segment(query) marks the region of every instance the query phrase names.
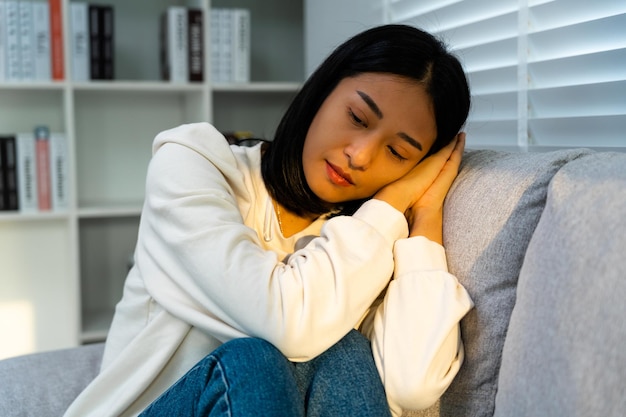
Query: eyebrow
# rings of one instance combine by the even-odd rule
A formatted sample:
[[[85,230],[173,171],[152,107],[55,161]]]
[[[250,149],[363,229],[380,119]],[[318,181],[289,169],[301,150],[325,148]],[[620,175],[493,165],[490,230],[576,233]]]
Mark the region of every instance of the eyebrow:
[[[414,147],[422,151],[423,148],[419,142],[410,136],[403,132],[398,132],[397,135],[405,141]]]
[[[357,90],[357,93],[368,106],[375,114],[379,119],[383,119],[383,113],[373,99],[363,91]],[[423,150],[422,145],[416,140],[407,134],[403,132],[398,132],[397,135],[409,144],[414,147],[421,151]]]
[[[382,112],[378,106],[370,96],[363,92],[357,89],[357,93],[370,108],[380,120],[384,117],[383,116]]]

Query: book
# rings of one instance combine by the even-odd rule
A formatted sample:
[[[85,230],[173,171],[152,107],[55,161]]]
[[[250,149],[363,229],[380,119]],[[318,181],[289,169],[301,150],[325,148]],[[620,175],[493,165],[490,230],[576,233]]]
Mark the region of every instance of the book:
[[[229,83],[241,83],[250,81],[250,47],[251,25],[250,10],[241,8],[213,8],[211,12],[211,75],[214,82]]]
[[[4,0],[0,0],[0,83],[6,79],[6,70],[5,72],[6,64],[6,59],[5,36],[6,21],[5,18],[5,5]]]
[[[2,210],[6,211],[9,210],[13,211],[18,210],[18,194],[17,173],[15,136],[11,135],[12,136],[5,136],[0,138],[0,153],[2,176]]]
[[[101,41],[102,41],[101,32],[100,6],[91,4],[88,6],[89,24],[88,22],[89,35],[89,79],[94,80],[98,80],[102,79],[102,59],[101,54],[102,50]]]
[[[89,36],[89,22],[88,15],[89,7],[87,3],[81,2],[71,2],[70,6],[71,40],[72,79],[76,81],[86,81],[90,79],[90,59]]]
[[[188,51],[187,8],[179,6],[170,6],[164,13],[161,20],[161,67],[162,79],[177,83],[188,81]]]
[[[232,70],[231,79],[234,82],[241,83],[250,82],[250,11],[247,9],[231,9],[232,16],[231,19],[231,55],[232,59],[231,72]]]
[[[64,60],[63,29],[62,0],[48,0],[49,4],[50,38],[51,60],[51,75],[53,80],[63,80],[65,75]]]
[[[49,4],[45,1],[33,1],[33,25],[34,29],[33,38],[34,80],[46,81],[51,80],[51,62],[50,39],[50,25]]]
[[[100,72],[103,80],[110,80],[114,79],[114,41],[113,37],[114,31],[114,11],[112,6],[99,6],[100,31],[99,35],[100,39],[100,45],[101,49],[100,54],[101,59],[100,63],[101,67]]]
[[[11,136],[5,139],[6,161],[5,167],[6,181],[6,186],[7,210],[18,210],[18,189],[17,176],[16,153],[16,147],[15,136]]]
[[[4,137],[0,136],[0,211],[4,211],[6,209],[5,188],[5,164],[4,160],[5,158],[4,153],[5,155],[4,142]]]
[[[221,42],[221,32],[219,23],[220,17],[219,9],[214,8],[210,12],[210,21],[209,25],[210,35],[210,60],[211,80],[214,82],[220,82],[221,66],[220,46]]]
[[[220,40],[217,46],[219,50],[219,72],[218,77],[219,81],[227,83],[232,81],[232,29],[233,15],[229,9],[217,9],[218,17],[218,28]]]
[[[4,0],[4,11],[5,25],[4,29],[5,55],[5,79],[8,81],[19,81],[21,78],[21,58],[19,42],[19,2],[16,0]]]
[[[189,8],[188,11],[188,20],[187,24],[188,32],[188,80],[194,82],[202,82],[204,79],[204,34],[203,13],[201,9]]]
[[[51,193],[50,189],[51,185],[50,178],[50,133],[48,127],[44,126],[39,126],[34,129],[37,182],[37,192],[38,206],[39,210],[44,211],[51,210]]]
[[[26,0],[20,0],[18,4],[19,44],[20,50],[20,75],[21,79],[31,81],[35,79],[34,56],[34,41],[33,12],[33,5],[32,1]]]
[[[37,187],[36,157],[35,150],[35,141],[33,131],[26,133],[19,133],[16,135],[17,167],[18,194],[20,211],[25,212],[34,212],[38,210]]]
[[[114,79],[114,10],[112,6],[106,6],[91,4],[88,7],[89,60],[89,78],[92,80],[110,80]]]
[[[61,133],[51,133],[49,141],[49,153],[50,161],[49,165],[50,171],[50,183],[51,205],[52,210],[57,211],[67,210],[69,206],[68,160],[68,153],[66,136]]]

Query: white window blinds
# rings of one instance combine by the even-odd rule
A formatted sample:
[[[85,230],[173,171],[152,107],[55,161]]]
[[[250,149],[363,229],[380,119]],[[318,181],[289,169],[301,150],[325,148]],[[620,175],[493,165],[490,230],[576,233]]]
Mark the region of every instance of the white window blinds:
[[[472,108],[467,126],[469,145],[499,148],[544,149],[559,147],[626,148],[626,0],[384,0],[386,22],[412,24],[436,35],[446,42],[462,61],[468,74],[473,97]]]

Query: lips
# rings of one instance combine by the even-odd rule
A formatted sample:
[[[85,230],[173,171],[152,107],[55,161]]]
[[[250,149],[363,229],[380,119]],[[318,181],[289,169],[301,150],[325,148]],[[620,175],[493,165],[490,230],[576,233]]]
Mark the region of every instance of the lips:
[[[340,186],[347,187],[354,185],[351,176],[343,171],[340,167],[334,165],[326,160],[326,169],[328,177],[332,183]]]

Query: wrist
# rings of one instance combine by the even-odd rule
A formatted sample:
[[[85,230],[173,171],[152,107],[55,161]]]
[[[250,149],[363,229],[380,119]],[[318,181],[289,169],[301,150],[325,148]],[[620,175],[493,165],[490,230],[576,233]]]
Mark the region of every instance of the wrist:
[[[409,237],[419,236],[423,236],[430,240],[443,245],[443,218],[441,210],[420,210],[412,214],[409,229]]]

